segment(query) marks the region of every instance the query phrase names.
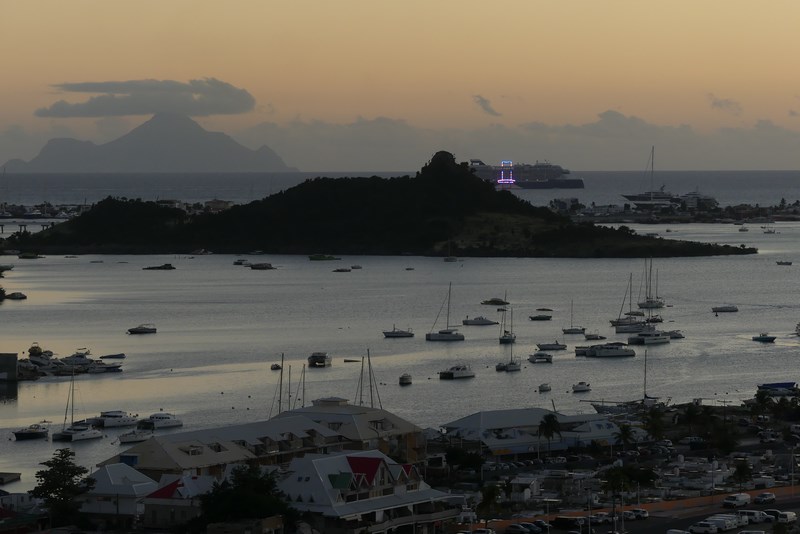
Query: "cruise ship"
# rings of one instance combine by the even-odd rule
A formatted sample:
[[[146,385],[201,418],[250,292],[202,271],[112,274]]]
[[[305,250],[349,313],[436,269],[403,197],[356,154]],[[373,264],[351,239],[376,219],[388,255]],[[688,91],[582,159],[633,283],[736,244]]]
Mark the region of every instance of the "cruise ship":
[[[503,160],[499,166],[488,165],[479,159],[471,159],[469,163],[475,174],[482,179],[493,182],[499,185],[514,185],[521,188],[530,189],[569,189],[584,188],[583,180],[579,178],[564,177],[571,174],[569,170],[557,165],[552,164],[546,161],[533,164],[523,163],[515,163],[509,160]]]

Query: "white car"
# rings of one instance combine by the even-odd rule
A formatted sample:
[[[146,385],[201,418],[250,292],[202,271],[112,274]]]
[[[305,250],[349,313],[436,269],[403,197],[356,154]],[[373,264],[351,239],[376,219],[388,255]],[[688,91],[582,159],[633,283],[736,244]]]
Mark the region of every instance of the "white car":
[[[635,515],[637,519],[646,519],[650,516],[649,515],[648,511],[645,509],[635,508],[637,509],[631,509],[630,511]]]
[[[689,527],[688,531],[693,534],[715,534],[719,531],[716,526],[708,522],[704,521],[699,522],[694,524]]]

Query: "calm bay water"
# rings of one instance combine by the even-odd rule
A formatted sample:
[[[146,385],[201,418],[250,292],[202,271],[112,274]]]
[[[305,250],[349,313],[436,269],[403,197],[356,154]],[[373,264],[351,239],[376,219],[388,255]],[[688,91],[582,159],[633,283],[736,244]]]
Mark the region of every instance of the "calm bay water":
[[[626,400],[641,394],[644,386],[644,352],[639,347],[637,358],[601,360],[574,357],[574,345],[585,344],[582,336],[563,336],[560,329],[570,324],[570,302],[574,300],[574,322],[621,342],[627,338],[614,334],[607,321],[618,316],[631,272],[637,297],[645,260],[607,259],[466,259],[452,264],[425,257],[345,257],[335,262],[312,262],[303,256],[251,257],[251,261],[270,261],[278,270],[256,271],[233,265],[233,255],[194,256],[83,256],[1,261],[16,264],[1,282],[7,290],[27,293],[27,301],[7,301],[0,305],[3,332],[1,352],[24,352],[34,341],[64,357],[79,347],[89,347],[94,355],[126,352],[123,374],[76,377],[76,420],[115,408],[146,415],[162,409],[180,415],[187,430],[263,419],[276,412],[277,373],[268,369],[283,353],[291,370],[292,404],[333,395],[355,400],[361,364],[342,361],[371,355],[383,406],[423,427],[434,427],[479,410],[537,406],[568,412],[593,411],[583,400]],[[793,334],[800,312],[795,292],[800,264],[800,223],[778,223],[776,234],[765,234],[755,225],[745,234],[732,225],[684,225],[639,227],[642,232],[659,232],[666,237],[758,246],[758,256],[657,259],[658,293],[667,299],[664,328],[684,330],[687,339],[648,349],[647,393],[683,403],[697,397],[713,402],[751,398],[759,382],[794,380],[799,339]],[[0,471],[22,471],[23,481],[3,487],[11,491],[32,488],[38,463],[49,458],[59,442],[13,442],[11,430],[45,419],[60,428],[65,412],[70,380],[50,377],[21,383],[0,402],[0,432],[11,439],[0,440]],[[452,282],[451,323],[459,324],[466,315],[500,317],[495,308],[479,304],[484,299],[507,295],[513,306],[516,347],[498,345],[499,326],[461,328],[467,340],[456,344],[425,342]],[[526,363],[521,373],[496,373],[494,363],[534,353],[534,343],[565,339],[569,350],[556,353],[553,365]],[[74,444],[79,462],[90,467],[120,449],[112,440],[122,431],[109,431],[104,440]],[[306,371],[304,400],[297,384],[308,354],[322,350],[333,355],[333,367]],[[439,381],[436,372],[456,363],[470,363],[479,376],[468,381]],[[394,325],[413,328],[417,335],[410,339],[383,339],[381,331]],[[126,329],[148,321],[158,325],[157,335],[127,336]],[[554,309],[550,323],[527,320],[540,306]],[[582,396],[569,393],[571,384],[582,379],[591,383],[593,391]],[[764,330],[779,336],[775,344],[758,344],[749,338]],[[736,303],[740,312],[713,316],[711,306]],[[396,384],[400,373],[412,373],[415,384],[403,389]],[[144,266],[173,263],[176,271],[143,271]],[[544,381],[553,385],[551,393],[539,394],[535,388]],[[356,264],[364,269],[334,274],[335,268]],[[794,260],[794,266],[776,266],[776,260]]]

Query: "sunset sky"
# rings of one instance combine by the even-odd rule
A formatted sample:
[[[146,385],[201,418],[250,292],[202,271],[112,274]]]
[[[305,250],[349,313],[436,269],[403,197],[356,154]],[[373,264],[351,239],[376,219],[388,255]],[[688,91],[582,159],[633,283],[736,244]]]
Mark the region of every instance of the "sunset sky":
[[[0,164],[11,158],[32,159],[51,137],[71,137],[101,143],[117,138],[161,110],[185,112],[209,130],[225,132],[252,149],[267,143],[289,164],[308,171],[417,170],[436,150],[450,150],[461,160],[478,157],[488,162],[549,160],[576,170],[642,170],[654,144],[660,169],[800,169],[800,72],[798,68],[800,5],[796,0],[754,1],[482,0],[232,1],[206,0],[5,0],[0,3],[0,46],[3,50],[0,117]]]

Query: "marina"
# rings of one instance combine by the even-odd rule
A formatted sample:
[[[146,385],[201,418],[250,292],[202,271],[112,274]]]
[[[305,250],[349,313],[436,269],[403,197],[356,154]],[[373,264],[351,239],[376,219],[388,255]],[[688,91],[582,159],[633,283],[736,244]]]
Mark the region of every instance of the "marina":
[[[393,323],[427,333],[452,281],[452,317],[474,316],[486,298],[508,292],[510,305],[525,318],[547,307],[556,320],[515,324],[516,349],[526,355],[536,353],[536,342],[562,340],[561,327],[569,323],[569,300],[579,301],[581,322],[614,342],[625,342],[630,334],[616,334],[608,319],[619,316],[620,299],[634,272],[633,298],[637,298],[642,259],[571,259],[463,258],[451,265],[438,258],[349,256],[343,261],[364,266],[357,279],[331,273],[330,263],[309,261],[307,256],[268,256],[279,277],[257,277],[233,264],[234,256],[48,256],[32,261],[4,259],[13,269],[5,271],[4,288],[24,291],[29,297],[3,313],[7,331],[3,351],[24,356],[34,339],[59,357],[76,353],[75,347],[91,347],[91,354],[125,354],[125,372],[75,375],[75,421],[117,408],[142,414],[173,413],[190,430],[261,420],[277,414],[273,400],[280,376],[269,367],[285,353],[284,370],[293,367],[297,378],[310,353],[323,349],[340,361],[359,361],[369,348],[384,407],[425,429],[481,410],[537,406],[570,414],[594,410],[570,389],[580,379],[591,380],[591,397],[619,401],[631,400],[626,392],[641,390],[642,358],[575,358],[574,347],[586,343],[582,335],[562,341],[568,349],[551,353],[552,365],[532,364],[525,356],[520,372],[495,373],[497,361],[511,361],[512,345],[499,345],[496,328],[471,327],[468,339],[457,344],[427,342],[420,336],[397,340],[383,338],[383,331]],[[648,393],[679,403],[701,397],[735,403],[752,398],[758,385],[789,381],[800,340],[794,331],[800,318],[791,269],[775,268],[775,260],[800,256],[800,223],[777,222],[777,234],[748,233],[746,244],[760,247],[759,255],[706,258],[658,258],[659,292],[668,304],[659,310],[665,331],[682,330],[686,338],[648,347]],[[44,438],[17,443],[10,434],[39,420],[62,421],[71,378],[47,375],[37,380],[1,385],[0,417],[7,439],[0,441],[0,471],[21,472],[22,478],[5,489],[28,489],[35,483],[33,474],[58,445]],[[331,396],[350,397],[358,381],[359,365],[335,365],[308,372],[304,395],[292,383],[292,406]],[[90,466],[117,453],[122,429],[109,428],[103,438],[73,443],[79,464]],[[694,224],[671,228],[677,238],[738,244],[742,238],[732,225]],[[468,380],[438,380],[440,371],[467,364],[476,375]],[[157,336],[129,336],[125,330],[147,318],[160,327]],[[142,266],[173,264],[182,276],[154,276]],[[736,302],[739,313],[713,315],[712,308],[726,302]],[[751,337],[762,329],[777,337],[773,343],[754,343]],[[415,377],[413,386],[400,387],[398,377],[406,373]],[[641,233],[664,228],[633,225]],[[552,390],[539,392],[540,384],[549,384]]]

